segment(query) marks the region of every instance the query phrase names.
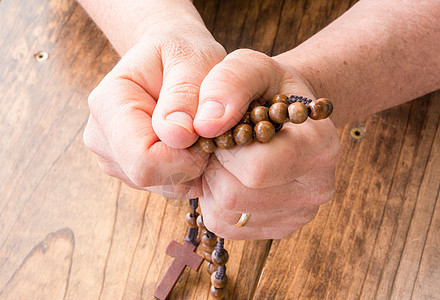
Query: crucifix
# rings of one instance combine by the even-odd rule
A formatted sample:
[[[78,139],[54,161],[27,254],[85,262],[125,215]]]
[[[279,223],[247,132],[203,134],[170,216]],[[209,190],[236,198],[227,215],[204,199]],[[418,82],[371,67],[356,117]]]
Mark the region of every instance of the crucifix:
[[[163,277],[160,283],[155,290],[154,297],[161,300],[165,300],[168,296],[174,286],[182,273],[185,267],[187,266],[196,271],[198,270],[200,266],[203,261],[203,257],[200,256],[194,252],[196,249],[198,247],[189,241],[184,241],[182,245],[173,240],[169,244],[165,253],[175,258],[167,271]]]

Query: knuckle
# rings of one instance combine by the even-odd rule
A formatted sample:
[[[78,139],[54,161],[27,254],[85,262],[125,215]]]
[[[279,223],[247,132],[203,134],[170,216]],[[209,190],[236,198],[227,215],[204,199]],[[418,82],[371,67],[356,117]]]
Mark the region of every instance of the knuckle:
[[[238,201],[237,203],[238,198],[234,190],[234,189],[231,188],[225,185],[223,185],[220,190],[215,189],[214,187],[211,191],[213,195],[218,207],[223,210],[230,211],[235,211],[237,207]]]
[[[241,48],[243,49],[238,49],[232,52],[232,53],[228,55],[233,58],[237,57],[241,57],[246,56],[244,57],[259,58],[268,58],[268,56],[266,54],[246,48]]]
[[[313,203],[318,204],[316,205],[321,205],[325,204],[329,202],[333,199],[335,195],[335,191],[334,186],[331,186],[330,188],[318,194],[314,197],[314,199]]]
[[[160,41],[159,42],[159,46],[161,50],[164,54],[169,55],[178,61],[183,61],[189,57],[191,57],[194,52],[194,48],[188,43],[185,41],[181,39],[177,38],[173,37],[175,38],[166,38]]]
[[[88,99],[88,105],[91,112],[94,112],[98,110],[101,105],[100,99],[102,98],[99,95],[99,86],[98,86],[89,94]]]
[[[240,175],[239,180],[247,187],[253,189],[261,188],[265,187],[264,185],[267,180],[267,177],[264,172],[262,166],[258,164],[254,164],[254,165],[249,167],[249,170]]]
[[[98,158],[97,161],[97,163],[100,169],[106,174],[113,177],[117,177],[118,172],[117,171],[111,162],[108,161],[103,159]]]
[[[140,167],[136,165],[135,165],[127,172],[127,176],[133,184],[139,187],[145,187],[149,186],[149,182],[148,178],[149,178],[148,174],[146,174],[145,168]]]
[[[83,136],[83,142],[87,149],[88,149],[93,152],[96,152],[92,150],[96,149],[95,148],[95,141],[92,136],[90,132],[90,128],[89,125],[87,125],[84,131]]]
[[[131,157],[135,158],[133,160],[125,161],[121,165],[122,170],[124,171],[126,175],[133,184],[139,187],[146,187],[154,185],[159,185],[164,181],[158,182],[153,182],[153,176],[154,174],[149,165],[145,163],[145,159],[143,153],[138,151],[134,151]],[[158,175],[156,173],[156,178]]]
[[[98,155],[103,154],[103,150],[98,140],[94,131],[91,126],[89,120],[89,122],[84,131],[82,136],[85,147],[90,151]]]
[[[328,148],[326,149],[324,153],[326,154],[325,158],[327,159],[328,163],[330,166],[334,166],[336,163],[340,155],[341,151],[341,145],[337,137],[333,137],[329,144]]]
[[[263,77],[268,74],[262,74],[267,72],[267,70],[272,70],[280,76],[284,75],[285,73],[281,67],[272,58],[265,54],[260,52],[249,49],[238,49],[231,53],[228,58],[232,60],[237,60],[238,65],[243,64],[242,58],[245,57],[247,61],[252,61],[254,65],[256,62],[260,67],[255,69],[255,71],[264,72],[259,75]]]
[[[317,214],[319,210],[319,207],[314,207],[316,208],[312,208],[309,212],[304,215],[303,220],[303,226],[309,223],[314,219]]]
[[[216,234],[221,234],[222,226],[219,225],[219,221],[218,223],[215,218],[211,217],[204,217],[203,221],[204,223],[204,224],[208,230]]]
[[[178,96],[179,104],[185,107],[189,106],[189,105],[193,106],[198,100],[200,90],[200,86],[197,84],[190,82],[184,82],[186,81],[182,82],[175,83],[166,87],[167,94],[169,95]]]
[[[218,202],[219,207],[224,210],[231,211],[235,211],[236,209],[237,203],[237,199],[236,197],[231,195],[227,195],[227,196],[222,198],[222,200]]]

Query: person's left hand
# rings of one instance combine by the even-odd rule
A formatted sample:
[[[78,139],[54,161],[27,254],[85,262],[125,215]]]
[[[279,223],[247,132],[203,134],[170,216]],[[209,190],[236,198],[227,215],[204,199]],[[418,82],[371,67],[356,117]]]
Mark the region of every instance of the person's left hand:
[[[206,227],[220,236],[230,239],[279,239],[287,236],[312,220],[320,205],[332,200],[334,192],[334,176],[335,166],[340,149],[340,143],[333,123],[328,119],[317,121],[309,119],[299,126],[288,122],[282,130],[277,133],[272,141],[266,144],[261,144],[255,141],[249,145],[228,150],[217,149],[212,156],[203,176],[203,196],[199,199]],[[250,102],[261,97],[268,100],[274,95],[280,93],[288,95],[295,94],[315,99],[312,89],[295,69],[261,53],[249,50],[238,50],[230,54],[210,71],[202,83],[200,93],[199,107],[194,122],[194,127],[200,136],[215,137],[234,126],[245,112]],[[223,105],[224,111],[222,116],[211,117],[208,110],[203,110],[203,105],[214,106],[207,101],[214,101]],[[235,226],[242,213],[252,213],[248,223],[240,229]]]
[[[216,41],[205,27],[200,25],[184,26],[175,22],[167,21],[160,28],[145,32],[140,41],[128,51],[89,96],[90,117],[84,133],[84,143],[97,157],[98,164],[105,173],[121,180],[131,187],[155,192],[171,198],[180,199],[201,195],[201,177],[210,156],[192,146],[198,137],[193,128],[193,118],[197,109],[200,84],[211,68],[226,56],[224,48]]]

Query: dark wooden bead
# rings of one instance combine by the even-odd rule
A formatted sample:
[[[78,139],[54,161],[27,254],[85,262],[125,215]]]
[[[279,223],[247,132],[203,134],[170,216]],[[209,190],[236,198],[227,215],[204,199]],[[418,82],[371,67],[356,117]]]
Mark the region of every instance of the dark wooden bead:
[[[269,110],[267,107],[261,106],[257,106],[259,107],[255,107],[251,112],[251,121],[255,124],[256,124],[261,121],[268,121],[269,119]]]
[[[226,291],[226,289],[224,288],[216,288],[213,286],[211,286],[210,292],[212,297],[217,300],[224,299]]]
[[[201,243],[202,241],[202,244],[211,246],[215,246],[217,242],[217,237],[216,237],[213,239],[209,238],[208,234],[205,232],[202,236]]]
[[[329,108],[323,101],[319,101],[315,100],[310,103],[309,103],[307,107],[309,110],[309,117],[314,120],[318,120],[326,118],[328,114]]]
[[[280,94],[278,94],[274,96],[271,100],[271,105],[272,105],[279,102],[286,103],[284,104],[288,105],[288,97],[286,95]]]
[[[273,125],[268,121],[261,121],[255,125],[254,130],[256,134],[256,138],[259,142],[264,143],[270,142],[273,138],[275,134],[275,129]]]
[[[204,251],[203,254],[204,258],[209,262],[212,262],[212,257],[211,252],[208,252]]]
[[[214,246],[207,244],[202,243],[200,246],[202,250],[202,251],[212,253],[214,251],[215,247],[215,244]]]
[[[328,113],[326,117],[328,117],[332,114],[333,110],[333,105],[331,101],[326,98],[321,98],[317,99],[317,101],[321,101],[325,103],[328,107]]]
[[[198,212],[195,216],[191,215],[193,214],[189,212],[186,215],[186,222],[188,227],[193,228],[198,228],[197,223]]]
[[[272,104],[269,110],[269,116],[271,120],[272,121],[276,123],[284,123],[286,120],[288,115],[287,113],[288,107],[285,103],[279,102]]]
[[[228,254],[227,250],[223,249],[222,253],[220,255],[218,251],[213,251],[212,256],[212,262],[218,266],[221,266],[226,264],[229,258],[229,254]]]
[[[259,102],[260,101],[254,100],[249,104],[248,111],[249,112],[250,112],[255,108],[261,105]]]
[[[248,124],[240,124],[235,127],[234,132],[234,139],[236,144],[241,146],[246,145],[251,143],[253,139],[252,136],[252,126]]]
[[[208,262],[207,267],[207,271],[210,275],[214,273],[214,271],[215,273],[218,267],[214,264],[212,262]]]
[[[248,124],[252,126],[253,126],[253,124],[251,120],[250,113],[251,112],[246,112],[244,116],[242,118],[239,123],[242,124]]]
[[[217,146],[222,149],[230,149],[234,147],[235,146],[235,142],[233,136],[232,130],[228,130],[228,131],[217,137],[216,137],[215,141]]]
[[[216,147],[216,146],[213,139],[209,138],[199,137],[198,142],[199,145],[202,150],[207,153],[212,153],[215,151]]]
[[[206,230],[206,228],[204,224],[203,219],[201,215],[200,214],[197,218],[197,224],[199,228],[200,232],[204,230]]]
[[[226,287],[228,280],[228,278],[225,274],[224,277],[222,279],[218,279],[216,276],[216,273],[213,273],[211,276],[211,284],[216,288],[222,288]]]
[[[305,122],[308,116],[308,112],[307,107],[303,104],[299,102],[295,102],[291,104],[290,104],[288,108],[289,119],[292,123],[299,124]]]

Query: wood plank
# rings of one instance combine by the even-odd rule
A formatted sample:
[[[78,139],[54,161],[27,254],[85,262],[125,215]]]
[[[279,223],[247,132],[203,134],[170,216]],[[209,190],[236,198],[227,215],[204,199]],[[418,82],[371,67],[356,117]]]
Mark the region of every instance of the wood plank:
[[[426,167],[423,180],[419,194],[419,198],[423,197],[426,202],[433,208],[431,218],[428,211],[428,216],[425,220],[429,220],[429,224],[427,236],[425,241],[416,279],[412,294],[412,298],[417,299],[438,299],[440,294],[439,276],[440,256],[440,200],[440,136],[440,132],[438,124],[437,130],[432,149],[429,155],[429,160]]]
[[[361,142],[351,141],[362,145],[357,149],[349,146],[347,139],[348,130],[353,124],[346,127],[342,134],[343,155],[337,170],[337,190],[335,200],[330,204],[323,206],[314,221],[288,239],[275,243],[272,247],[255,298],[262,299],[267,296],[277,299],[315,298],[320,299],[367,299],[380,298],[410,299],[412,293],[428,231],[438,232],[438,227],[432,217],[439,189],[437,158],[439,152],[436,146],[439,115],[439,93],[368,118],[365,124],[366,136]],[[434,246],[439,241],[431,234],[429,254],[425,259],[423,277],[426,271],[431,277],[430,285],[439,285],[440,271],[435,263],[440,257]],[[438,297],[423,280],[418,279],[414,299],[419,299],[423,296]],[[279,261],[285,262],[280,268]]]
[[[412,213],[410,226],[406,234],[406,240],[402,252],[401,257],[394,281],[393,291],[391,296],[395,299],[407,298],[408,295],[413,293],[423,254],[427,245],[427,236],[431,226],[437,224],[432,222],[433,215],[439,193],[440,183],[439,152],[438,148],[439,140],[438,128],[440,116],[440,109],[438,104],[439,94],[437,93],[435,108],[431,107],[431,109],[437,112],[436,118],[432,118],[426,123],[425,129],[431,131],[435,138],[423,150],[429,157],[424,169],[422,179],[417,191],[415,207]],[[440,278],[440,272],[437,265],[431,273],[438,283]],[[423,282],[419,281],[417,292],[419,295],[424,289]],[[436,256],[431,250],[433,256],[429,258],[435,261],[439,259],[438,252]],[[423,270],[429,270],[429,266],[425,264]],[[432,231],[438,231],[439,228],[433,227]],[[431,237],[430,243],[435,242]],[[426,296],[430,296],[429,292]]]
[[[50,234],[32,250],[0,293],[0,298],[17,299],[60,299],[64,297],[67,289],[69,273],[71,269],[74,246],[73,232],[68,229],[62,229]],[[49,268],[52,272],[39,272]],[[33,280],[27,280],[23,282],[22,278],[32,278]]]

